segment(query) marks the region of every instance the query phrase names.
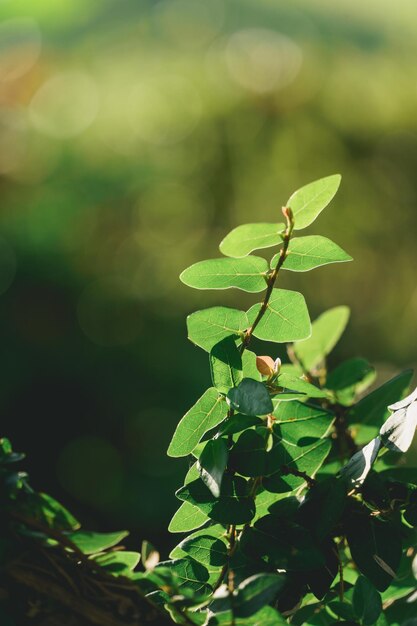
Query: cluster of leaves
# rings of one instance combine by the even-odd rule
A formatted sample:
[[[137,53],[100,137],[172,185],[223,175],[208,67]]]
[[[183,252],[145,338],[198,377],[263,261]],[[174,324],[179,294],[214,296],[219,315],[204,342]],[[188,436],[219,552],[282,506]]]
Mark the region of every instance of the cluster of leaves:
[[[52,497],[32,490],[25,474],[15,468],[24,456],[13,452],[9,440],[0,439],[0,477],[1,575],[26,576],[32,567],[37,576],[45,562],[79,594],[100,578],[101,593],[109,579],[118,578],[118,593],[134,594],[134,605],[141,599],[156,618],[146,617],[146,623],[216,626],[303,626],[330,626],[334,624],[369,626],[411,626],[417,605],[416,575],[417,471],[402,462],[412,440],[417,422],[417,391],[405,398],[413,372],[405,371],[364,396],[377,377],[374,369],[364,358],[351,358],[328,372],[326,359],[343,333],[349,318],[349,309],[341,305],[326,312],[312,323],[302,294],[274,287],[280,270],[305,271],[327,264],[352,260],[338,245],[321,236],[294,237],[295,232],[310,225],[336,194],[341,178],[336,175],[311,183],[293,194],[283,209],[284,223],[247,224],[232,231],[219,246],[224,257],[196,263],[181,274],[182,282],[199,289],[222,289],[234,287],[253,293],[264,292],[263,300],[246,311],[217,306],[191,314],[187,320],[189,339],[208,353],[212,385],[178,423],[167,454],[192,459],[182,487],[176,492],[181,505],[168,526],[171,533],[187,533],[164,562],[146,541],[140,553],[120,548],[127,532],[99,533],[82,530],[77,520]],[[249,350],[253,339],[287,345],[288,362]],[[278,246],[269,264],[263,257],[249,255],[253,250]],[[30,542],[38,544],[35,561],[24,561]],[[13,625],[0,603],[0,623]],[[88,582],[78,585],[77,576],[87,576]],[[113,581],[109,598],[118,598]],[[123,624],[143,622],[124,619]]]
[[[262,301],[243,311],[220,305],[193,313],[187,318],[188,339],[208,353],[212,384],[180,421],[168,449],[168,456],[192,459],[183,485],[175,494],[182,503],[168,527],[172,533],[191,533],[170,554],[171,559],[155,567],[165,576],[165,591],[154,591],[170,611],[173,604],[183,612],[179,623],[207,624],[208,626],[285,624],[288,621],[296,626],[337,623],[386,626],[386,624],[402,624],[416,607],[417,471],[400,466],[401,455],[410,445],[417,419],[406,414],[413,397],[390,408],[396,411],[384,426],[390,407],[406,395],[413,372],[405,371],[367,395],[363,394],[375,382],[376,370],[363,358],[351,358],[328,372],[326,359],[348,324],[349,310],[343,305],[327,311],[311,324],[303,294],[274,287],[280,270],[304,272],[331,263],[350,261],[351,257],[335,243],[322,236],[293,236],[309,225],[332,200],[340,184],[338,174],[314,182],[293,193],[282,211],[284,223],[261,223],[238,226],[219,245],[224,256],[193,264],[180,275],[185,284],[198,289],[237,288],[251,293],[265,292]],[[288,364],[248,349],[253,339],[287,345]],[[269,264],[264,257],[250,255],[254,250],[277,247]]]

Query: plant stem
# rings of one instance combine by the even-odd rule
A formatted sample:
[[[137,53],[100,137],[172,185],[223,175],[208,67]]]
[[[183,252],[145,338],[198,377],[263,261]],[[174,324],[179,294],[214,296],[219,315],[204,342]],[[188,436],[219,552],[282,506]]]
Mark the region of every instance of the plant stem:
[[[283,212],[286,218],[286,228],[283,237],[283,245],[280,251],[280,255],[276,266],[269,276],[267,282],[267,287],[264,299],[257,315],[253,323],[246,331],[241,347],[241,354],[247,348],[251,340],[253,333],[267,310],[269,301],[277,278],[280,270],[286,258],[294,224],[293,218],[290,209],[284,207]]]

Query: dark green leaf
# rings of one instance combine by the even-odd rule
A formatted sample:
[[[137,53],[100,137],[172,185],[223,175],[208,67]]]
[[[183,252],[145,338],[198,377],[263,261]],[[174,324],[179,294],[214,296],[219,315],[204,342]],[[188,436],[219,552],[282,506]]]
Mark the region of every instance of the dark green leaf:
[[[236,388],[231,389],[227,395],[231,405],[234,409],[245,415],[256,416],[261,415],[265,415],[273,411],[272,401],[264,384],[249,378],[244,378]]]
[[[346,522],[346,534],[353,559],[361,572],[365,576],[372,582],[379,591],[384,591],[394,579],[401,560],[402,548],[401,538],[395,525],[388,521],[382,521],[371,516],[368,510],[364,508],[355,508]]]
[[[233,337],[226,337],[212,348],[210,355],[210,359],[211,373],[213,384],[220,392],[225,394],[233,387],[237,386],[241,381],[243,377],[242,370],[242,358],[235,341]]]
[[[255,506],[253,498],[250,496],[247,482],[241,477],[232,477],[226,474],[223,479],[220,496],[217,500],[211,493],[200,479],[194,481],[182,487],[176,494],[178,498],[197,506],[210,518],[222,524],[244,524],[250,521],[253,517],[255,513]]]
[[[370,626],[376,622],[382,610],[382,603],[381,596],[370,581],[365,576],[359,576],[354,586],[352,602],[355,615],[360,622],[365,626]]]
[[[238,433],[252,426],[261,425],[263,422],[261,418],[254,416],[249,416],[238,413],[235,413],[224,421],[223,421],[219,429],[219,434],[224,435],[229,435]]]
[[[274,599],[278,592],[283,586],[285,581],[285,577],[277,574],[257,574],[243,581],[238,587],[233,602],[234,613],[238,617],[248,617],[259,611],[263,607]]]
[[[228,454],[228,448],[225,440],[221,438],[208,440],[199,458],[198,463],[200,474],[202,480],[215,498],[219,497],[224,472],[227,466]]]
[[[313,488],[309,489],[300,507],[298,519],[305,526],[310,530],[313,536],[320,542],[324,540],[331,532],[339,521],[344,510],[347,496],[347,489],[344,481],[335,477],[330,477],[316,484]]]

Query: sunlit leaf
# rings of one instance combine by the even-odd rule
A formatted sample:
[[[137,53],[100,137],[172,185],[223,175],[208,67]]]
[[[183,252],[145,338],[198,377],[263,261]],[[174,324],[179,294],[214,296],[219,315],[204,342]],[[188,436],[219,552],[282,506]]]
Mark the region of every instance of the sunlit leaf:
[[[293,212],[295,225],[295,230],[303,229],[311,224],[334,197],[340,185],[341,177],[338,173],[315,181],[304,186],[292,194],[286,204],[286,206],[291,208]]]
[[[350,313],[349,308],[345,306],[339,306],[325,312],[313,322],[312,327],[311,337],[305,341],[301,341],[294,344],[294,350],[298,360],[301,362],[305,370],[310,371],[314,369],[333,349],[340,338],[348,322]]]
[[[254,331],[254,336],[260,339],[281,343],[305,339],[310,336],[311,330],[310,319],[304,297],[298,292],[280,289],[273,289],[266,311]],[[261,304],[256,304],[251,307],[247,313],[250,323],[253,323],[260,309]]]
[[[85,554],[92,554],[97,553],[117,545],[125,538],[127,537],[129,533],[125,531],[106,533],[101,533],[81,530],[68,535],[68,539],[81,550]]]
[[[214,346],[224,338],[228,336],[239,336],[250,326],[245,312],[226,307],[219,306],[201,310],[191,314],[187,317],[188,338],[194,343],[209,352]]]
[[[170,533],[189,532],[200,527],[208,521],[208,516],[196,506],[188,502],[183,502],[172,518],[169,524],[168,529]]]
[[[284,224],[262,223],[253,223],[238,226],[229,233],[222,241],[219,246],[221,253],[227,256],[238,258],[247,256],[251,252],[258,249],[267,248],[279,244],[282,240],[281,234],[284,229]]]
[[[352,358],[342,363],[327,375],[326,388],[332,390],[338,403],[347,406],[352,404],[356,396],[366,390],[374,381],[376,377],[376,372],[374,367],[370,365],[368,361],[362,358]]]
[[[227,413],[228,408],[223,396],[219,395],[218,391],[213,388],[209,388],[191,409],[186,413],[177,426],[167,452],[169,456],[176,457],[186,456],[191,453],[206,432],[218,424],[223,420]]]
[[[351,261],[352,257],[330,239],[317,235],[293,238],[290,243],[286,258],[282,266],[282,269],[300,272],[308,271],[315,268],[332,263]],[[271,268],[275,267],[279,260],[279,254],[276,254],[271,261]]]
[[[264,258],[252,256],[244,258],[223,258],[206,260],[197,263],[184,270],[180,276],[181,281],[188,286],[200,289],[225,289],[234,287],[252,293],[263,291],[266,287],[266,279],[268,271],[268,264]]]

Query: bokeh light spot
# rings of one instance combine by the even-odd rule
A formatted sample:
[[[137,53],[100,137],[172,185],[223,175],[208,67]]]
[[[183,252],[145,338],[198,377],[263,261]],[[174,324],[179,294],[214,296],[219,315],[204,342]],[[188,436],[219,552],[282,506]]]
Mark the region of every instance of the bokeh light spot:
[[[99,101],[96,85],[88,75],[81,72],[62,72],[51,77],[41,86],[34,96],[30,105],[30,119],[34,127],[40,132],[54,138],[63,139],[74,137],[80,134],[89,127],[97,116]]]
[[[19,78],[29,71],[38,60],[41,50],[42,36],[36,21],[29,17],[21,17],[7,20],[0,24],[0,82],[10,82]]]
[[[268,93],[284,87],[294,80],[300,70],[302,62],[302,52],[298,45],[286,36],[266,29],[248,29],[235,33],[230,38],[226,50],[226,60],[229,71],[233,79],[239,84],[247,89],[259,93]]]

